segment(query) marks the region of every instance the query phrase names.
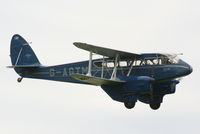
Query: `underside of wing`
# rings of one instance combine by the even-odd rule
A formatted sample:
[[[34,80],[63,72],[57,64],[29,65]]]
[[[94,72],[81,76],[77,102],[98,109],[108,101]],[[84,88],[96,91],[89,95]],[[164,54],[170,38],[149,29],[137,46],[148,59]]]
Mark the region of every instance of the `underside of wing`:
[[[106,56],[112,58],[116,57],[116,55],[119,55],[121,59],[122,58],[133,58],[139,54],[137,54],[131,53],[117,50],[106,48],[96,46],[84,43],[76,42],[72,44],[76,45],[75,46],[81,49],[83,49],[87,51],[88,51],[101,55]]]
[[[111,80],[103,78],[96,77],[92,76],[90,76],[79,74],[72,74],[71,77],[80,81],[90,84],[99,86],[104,85],[114,85],[121,84],[125,83],[125,81],[115,80]]]

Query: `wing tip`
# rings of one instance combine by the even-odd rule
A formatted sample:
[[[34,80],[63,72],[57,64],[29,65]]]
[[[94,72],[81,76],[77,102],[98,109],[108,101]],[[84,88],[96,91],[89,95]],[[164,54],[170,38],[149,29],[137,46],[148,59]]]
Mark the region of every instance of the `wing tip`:
[[[74,42],[73,45],[76,45],[74,46],[79,47],[81,45],[86,45],[86,43],[78,42]]]

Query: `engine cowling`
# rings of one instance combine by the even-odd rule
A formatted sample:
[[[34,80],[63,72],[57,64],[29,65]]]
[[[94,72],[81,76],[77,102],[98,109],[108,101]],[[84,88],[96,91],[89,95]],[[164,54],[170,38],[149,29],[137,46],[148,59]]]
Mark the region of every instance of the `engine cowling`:
[[[166,94],[170,94],[175,93],[176,89],[176,84],[180,83],[179,82],[178,80],[173,80],[165,82],[155,83],[153,85],[154,93],[157,94],[164,94],[162,95]]]
[[[141,94],[150,93],[152,90],[152,84],[154,80],[154,78],[146,76],[131,76],[129,77],[128,77],[122,80],[128,81],[126,82],[127,83],[123,85],[123,88],[124,92],[136,94]]]
[[[154,80],[153,78],[146,76],[132,76],[128,77],[120,77],[120,80],[126,81],[126,83],[125,84],[115,85],[103,85],[101,86],[104,91],[114,100],[116,100],[122,102],[136,102],[137,100],[137,96],[138,94],[142,94],[147,93],[151,91],[152,84]]]

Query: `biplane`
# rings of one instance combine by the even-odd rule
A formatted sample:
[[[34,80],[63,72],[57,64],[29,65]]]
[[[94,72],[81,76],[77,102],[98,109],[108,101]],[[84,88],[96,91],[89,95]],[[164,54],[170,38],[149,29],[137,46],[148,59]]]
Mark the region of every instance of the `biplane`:
[[[192,67],[188,64],[182,60],[178,58],[177,54],[148,53],[140,54],[133,53],[115,50],[78,42],[72,43],[77,47],[81,49],[85,50],[89,52],[89,60],[74,63],[50,66],[43,66],[39,61],[34,52],[27,41],[17,34],[12,37],[10,50],[10,54],[12,65],[7,67],[11,68],[15,68],[14,69],[20,77],[16,81],[21,82],[23,78],[30,78],[50,80],[56,81],[76,83],[81,84],[87,84],[91,85],[100,86],[113,100],[124,103],[125,107],[129,109],[133,108],[136,102],[140,101],[144,103],[149,104],[152,109],[155,110],[159,108],[162,102],[165,95],[175,93],[176,86],[179,82],[179,78],[187,75],[192,72]],[[93,58],[94,53],[103,57],[102,58],[94,59]]]

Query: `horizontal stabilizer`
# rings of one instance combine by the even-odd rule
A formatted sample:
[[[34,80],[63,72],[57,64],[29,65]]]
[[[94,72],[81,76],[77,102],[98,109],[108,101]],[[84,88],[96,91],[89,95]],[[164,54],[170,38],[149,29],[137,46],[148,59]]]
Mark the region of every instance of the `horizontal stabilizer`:
[[[106,56],[112,58],[116,57],[116,55],[119,55],[121,59],[122,58],[133,58],[137,56],[138,54],[126,52],[112,49],[106,48],[101,47],[88,44],[84,43],[76,42],[72,43],[77,47],[81,49],[83,49],[87,51],[88,51],[101,55]]]
[[[38,65],[15,65],[11,66],[7,66],[7,68],[36,68],[41,66]]]
[[[75,79],[79,80],[83,82],[89,83],[90,84],[99,86],[104,85],[114,85],[121,84],[125,83],[125,81],[115,80],[111,80],[103,78],[98,77],[90,76],[79,74],[72,74],[71,77]]]

